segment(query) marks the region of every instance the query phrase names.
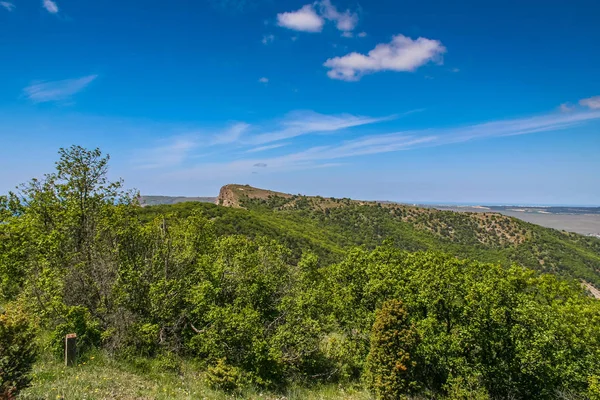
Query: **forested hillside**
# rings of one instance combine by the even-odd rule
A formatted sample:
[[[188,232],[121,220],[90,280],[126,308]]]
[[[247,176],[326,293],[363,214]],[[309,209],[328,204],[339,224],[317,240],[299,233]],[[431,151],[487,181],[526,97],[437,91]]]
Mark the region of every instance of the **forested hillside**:
[[[441,399],[600,399],[600,303],[582,289],[579,278],[598,283],[599,241],[537,227],[497,215],[474,216],[400,206],[276,194],[252,189],[256,196],[230,197],[232,207],[195,203],[141,207],[136,193],[123,190],[123,183],[107,180],[108,160],[100,151],[74,147],[60,150],[55,171],[0,198],[0,398],[47,399],[194,399],[198,398]],[[78,364],[72,367],[61,366],[65,334],[77,334]]]
[[[515,263],[539,270],[585,280],[600,288],[600,239],[549,229],[496,213],[463,213],[402,205],[286,194],[239,185],[227,185],[222,189],[218,202],[228,205],[228,208],[190,202],[176,205],[147,207],[142,212],[142,218],[148,219],[160,214],[171,214],[179,218],[198,211],[214,220],[219,235],[242,234],[250,237],[265,236],[275,239],[290,248],[297,258],[308,247],[328,263],[338,261],[345,251],[353,246],[363,245],[371,249],[387,240],[393,243],[395,247],[409,251],[426,250],[442,251],[462,257],[508,265]]]

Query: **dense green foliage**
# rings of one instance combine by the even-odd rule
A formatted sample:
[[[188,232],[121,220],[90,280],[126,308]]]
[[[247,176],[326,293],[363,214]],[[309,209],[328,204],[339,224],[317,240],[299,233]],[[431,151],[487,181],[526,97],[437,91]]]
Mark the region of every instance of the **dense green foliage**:
[[[295,196],[288,199],[280,197],[272,197],[267,200],[247,199],[242,202],[249,210],[229,208],[202,203],[184,203],[175,205],[146,207],[141,210],[141,219],[147,220],[160,215],[170,214],[177,218],[183,218],[197,211],[214,221],[217,235],[242,234],[249,237],[264,236],[275,239],[291,250],[294,257],[299,259],[303,251],[308,249],[317,254],[324,264],[340,261],[347,250],[355,246],[365,246],[371,250],[386,240],[392,240],[395,246],[408,251],[431,250],[444,252],[484,262],[493,262],[508,266],[515,263],[545,272],[582,279],[600,287],[600,239],[558,231],[497,214],[486,214],[485,219],[479,214],[431,210],[397,205],[363,204],[345,199],[306,198]]]
[[[28,386],[31,380],[29,374],[36,357],[36,349],[34,343],[34,334],[31,324],[26,317],[22,310],[13,305],[6,310],[0,310],[0,399],[12,399],[19,391]]]
[[[504,236],[483,241],[473,222],[449,213],[441,225],[455,227],[447,239],[432,218],[395,208],[330,200],[342,207],[316,208],[309,199],[295,197],[294,209],[276,197],[253,205],[249,211],[202,204],[186,204],[142,208],[135,202],[137,196],[106,180],[108,157],[77,147],[61,151],[56,172],[23,187],[0,202],[0,294],[4,300],[20,304],[40,328],[49,332],[57,351],[64,333],[77,332],[82,356],[95,347],[102,347],[116,357],[136,361],[152,358],[165,370],[178,371],[176,357],[194,360],[206,370],[209,385],[232,392],[245,385],[280,389],[292,383],[308,385],[318,382],[365,383],[382,399],[411,394],[429,397],[472,398],[553,398],[565,393],[592,398],[597,395],[600,370],[600,303],[586,295],[577,282],[509,263],[520,255],[527,261],[527,246],[536,246],[559,272],[598,281],[592,264],[600,255],[595,241],[522,225],[526,232],[514,244]],[[506,223],[490,219],[487,223],[515,233]]]
[[[419,339],[413,325],[409,325],[409,316],[400,301],[392,299],[383,303],[380,310],[376,313],[370,340],[370,349],[366,362],[365,375],[369,386],[376,394],[378,398],[389,400],[397,399],[414,389],[412,385],[416,384],[416,378],[412,376],[417,363],[411,359],[411,354]]]

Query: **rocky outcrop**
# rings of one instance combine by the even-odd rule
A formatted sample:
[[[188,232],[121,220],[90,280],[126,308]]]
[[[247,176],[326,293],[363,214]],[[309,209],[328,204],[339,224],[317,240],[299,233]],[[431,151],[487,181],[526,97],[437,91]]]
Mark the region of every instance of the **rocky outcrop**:
[[[228,207],[240,207],[238,197],[235,192],[235,185],[226,185],[221,188],[218,196],[216,200],[216,204]]]

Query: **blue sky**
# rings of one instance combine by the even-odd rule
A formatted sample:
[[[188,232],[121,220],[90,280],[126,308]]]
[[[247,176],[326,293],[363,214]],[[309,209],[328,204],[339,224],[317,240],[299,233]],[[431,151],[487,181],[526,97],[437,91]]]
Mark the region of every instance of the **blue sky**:
[[[224,183],[241,183],[294,193],[413,202],[431,202],[600,205],[600,3],[592,0],[560,1],[371,1],[323,0],[315,1],[237,0],[159,1],[1,0],[0,11],[0,193],[52,169],[58,148],[75,144],[100,148],[112,157],[110,174],[146,194],[213,196]]]

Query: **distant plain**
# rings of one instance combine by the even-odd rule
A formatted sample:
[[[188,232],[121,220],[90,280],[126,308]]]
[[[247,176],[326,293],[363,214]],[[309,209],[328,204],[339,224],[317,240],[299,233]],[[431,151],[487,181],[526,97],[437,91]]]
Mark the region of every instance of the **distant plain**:
[[[589,213],[586,213],[586,208],[577,208],[575,213],[560,213],[552,212],[552,208],[516,207],[505,207],[465,206],[428,205],[425,207],[462,212],[497,212],[507,216],[518,218],[524,221],[545,227],[577,233],[585,235],[600,235],[600,215],[597,208],[588,207]],[[540,210],[547,210],[540,212]]]

